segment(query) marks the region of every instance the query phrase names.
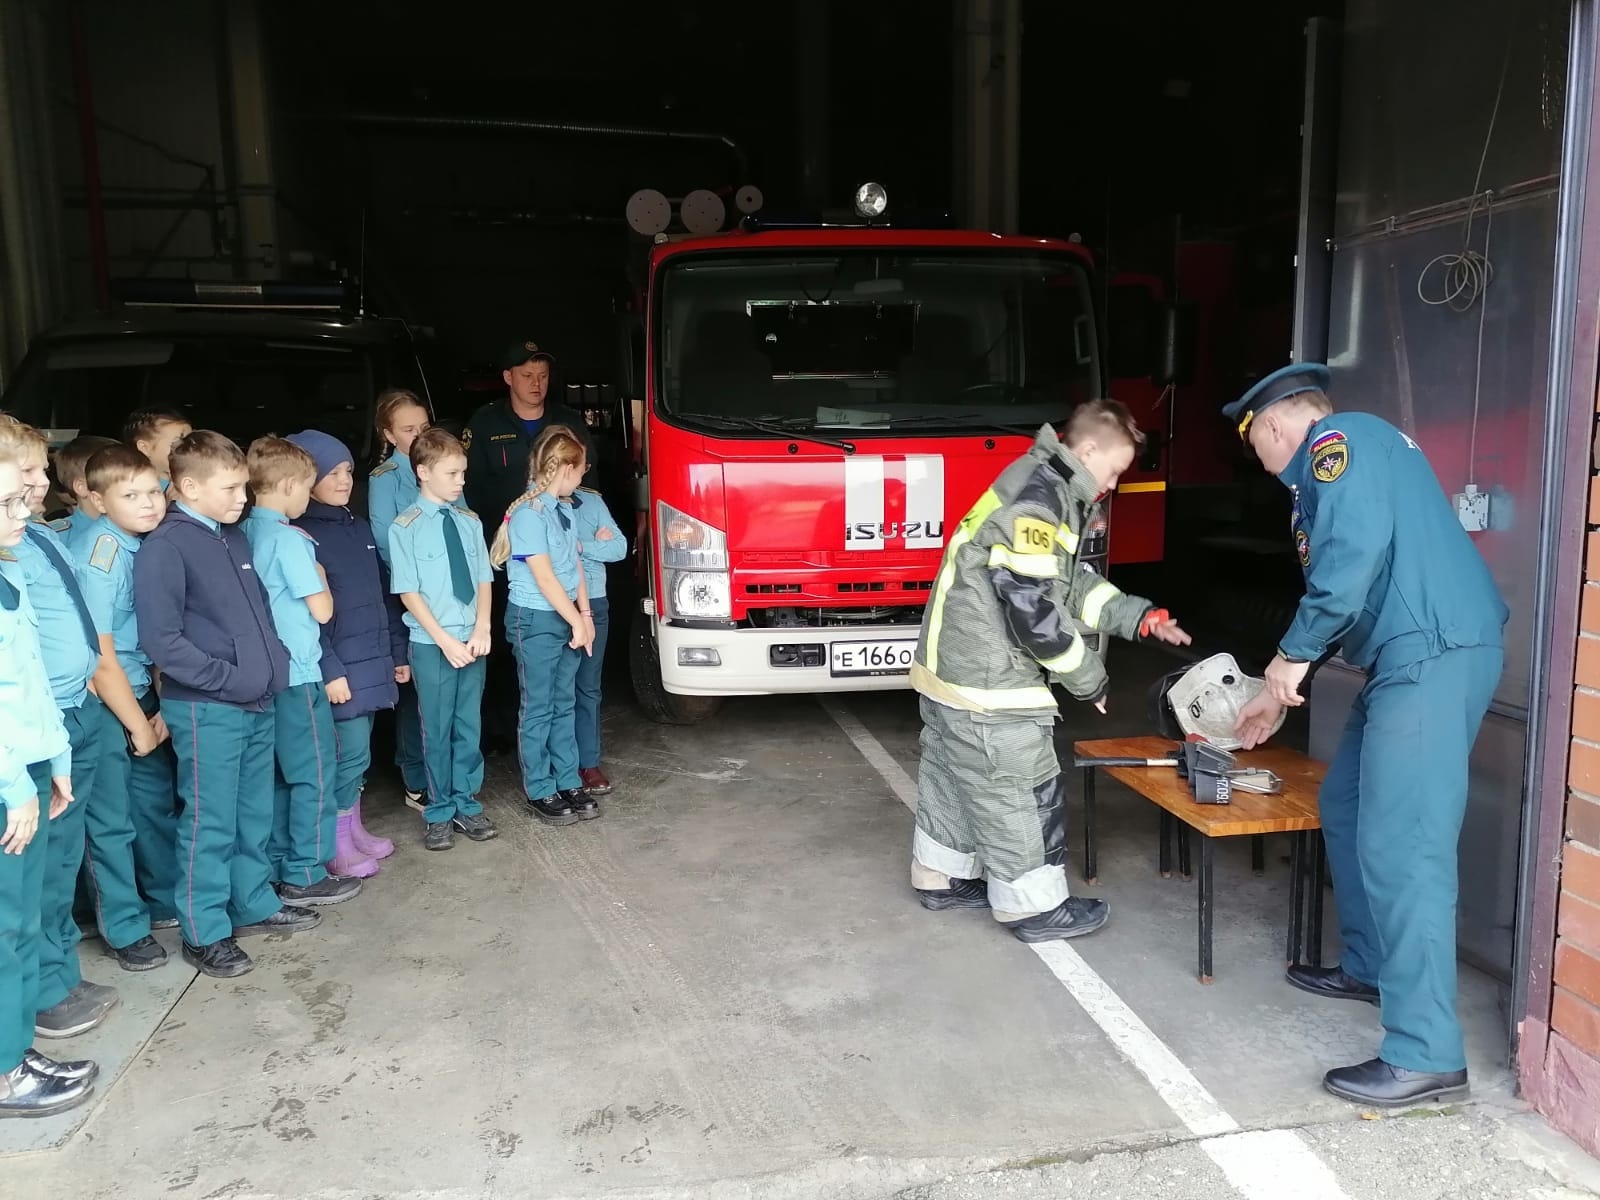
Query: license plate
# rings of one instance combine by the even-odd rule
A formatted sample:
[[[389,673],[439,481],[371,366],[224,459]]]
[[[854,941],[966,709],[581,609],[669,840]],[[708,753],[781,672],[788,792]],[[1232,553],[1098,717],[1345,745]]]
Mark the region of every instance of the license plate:
[[[901,640],[897,641],[848,642],[830,643],[830,671],[833,676],[876,676],[908,673],[913,661],[916,641]]]

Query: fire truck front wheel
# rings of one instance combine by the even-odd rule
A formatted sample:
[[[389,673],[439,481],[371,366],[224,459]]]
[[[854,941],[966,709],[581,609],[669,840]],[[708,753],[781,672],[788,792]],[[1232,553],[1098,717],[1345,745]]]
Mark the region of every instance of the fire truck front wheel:
[[[650,616],[642,611],[634,613],[631,624],[629,661],[631,678],[637,703],[647,717],[658,724],[677,725],[691,725],[706,720],[717,711],[721,703],[721,697],[675,695],[666,691],[663,684],[658,650]]]

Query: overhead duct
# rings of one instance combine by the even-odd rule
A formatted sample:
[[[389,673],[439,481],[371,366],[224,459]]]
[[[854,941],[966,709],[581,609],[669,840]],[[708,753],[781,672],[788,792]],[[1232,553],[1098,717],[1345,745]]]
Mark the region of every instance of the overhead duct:
[[[462,131],[486,133],[525,133],[720,146],[730,155],[736,166],[735,181],[741,182],[748,178],[748,162],[744,149],[729,136],[711,131],[673,130],[583,122],[562,122],[506,117],[420,115],[367,112],[353,112],[333,115],[310,114],[306,119],[336,121],[359,127],[409,130]]]

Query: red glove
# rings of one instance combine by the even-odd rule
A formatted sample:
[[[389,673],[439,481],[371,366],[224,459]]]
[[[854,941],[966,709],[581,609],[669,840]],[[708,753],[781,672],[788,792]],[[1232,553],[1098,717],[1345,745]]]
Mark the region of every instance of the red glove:
[[[1167,622],[1171,619],[1169,611],[1160,607],[1147,611],[1140,623],[1139,632],[1141,638],[1150,636],[1156,626]]]

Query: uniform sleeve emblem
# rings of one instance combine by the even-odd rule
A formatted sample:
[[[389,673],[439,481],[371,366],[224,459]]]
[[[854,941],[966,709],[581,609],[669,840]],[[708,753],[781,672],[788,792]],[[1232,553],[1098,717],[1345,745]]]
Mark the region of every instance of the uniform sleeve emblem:
[[[1308,567],[1310,563],[1310,548],[1309,537],[1305,529],[1296,529],[1294,535],[1297,554],[1302,567]]]
[[[110,534],[102,534],[97,539],[93,548],[89,562],[90,567],[108,573],[113,567],[119,548],[116,538]]]
[[[1013,524],[1012,549],[1019,553],[1028,554],[1047,554],[1051,552],[1056,527],[1048,522],[1030,517],[1016,517]]]
[[[1340,478],[1347,468],[1350,460],[1350,445],[1341,431],[1330,431],[1319,436],[1312,444],[1309,451],[1313,477],[1321,483],[1331,483]]]

